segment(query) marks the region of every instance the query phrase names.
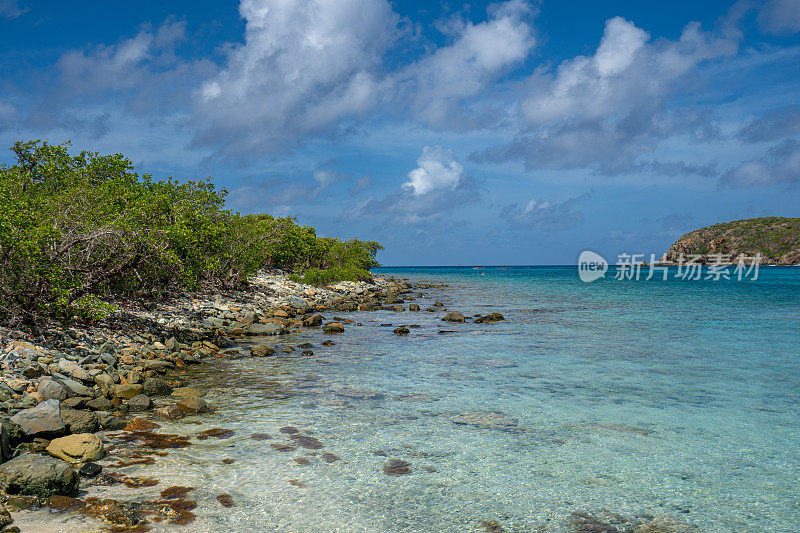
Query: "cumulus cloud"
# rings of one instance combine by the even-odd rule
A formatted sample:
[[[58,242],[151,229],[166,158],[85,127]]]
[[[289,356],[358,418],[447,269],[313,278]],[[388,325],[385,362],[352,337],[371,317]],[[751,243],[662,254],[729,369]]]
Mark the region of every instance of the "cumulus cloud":
[[[409,181],[403,183],[399,190],[380,198],[370,198],[353,208],[347,210],[342,214],[342,219],[349,222],[369,218],[382,218],[388,223],[409,226],[428,224],[443,218],[444,214],[457,208],[480,199],[481,190],[479,183],[469,175],[464,174],[462,165],[455,159],[451,151],[438,147],[433,148],[426,146],[417,162],[419,166],[407,174]]]
[[[560,202],[552,203],[548,201],[539,201],[532,199],[523,206],[512,204],[505,206],[500,213],[500,217],[513,227],[521,229],[533,229],[553,231],[564,230],[574,226],[583,219],[582,213],[575,211],[574,207],[576,203],[588,197],[588,194],[577,197]]]
[[[296,143],[302,138],[335,129],[340,121],[361,116],[377,104],[382,55],[395,41],[399,19],[386,0],[313,0],[305,2],[288,2],[284,0],[242,0],[239,10],[246,23],[244,44],[233,46],[228,52],[225,68],[204,83],[197,95],[197,111],[201,129],[194,142],[201,145],[219,145],[228,154],[269,153]]]
[[[751,143],[769,141],[800,133],[800,108],[794,107],[770,112],[752,121],[740,130],[735,136],[740,140]]]
[[[472,108],[462,105],[464,100],[479,94],[512,67],[516,66],[524,61],[535,47],[536,41],[530,22],[537,12],[529,2],[522,0],[511,0],[504,3],[491,5],[488,10],[489,18],[484,22],[474,24],[468,21],[453,20],[446,28],[452,35],[453,43],[436,49],[433,53],[410,65],[390,81],[395,84],[398,97],[410,103],[414,115],[427,126],[438,129],[458,129],[481,126],[486,117],[477,116]]]
[[[11,19],[17,18],[25,13],[29,11],[29,8],[24,8],[20,7],[18,0],[0,0],[0,17]]]
[[[772,185],[782,183],[800,183],[800,142],[793,139],[786,139],[768,150],[764,157],[753,159],[742,163],[720,177],[719,185],[723,187],[746,187],[762,185]]]
[[[792,34],[800,31],[800,0],[767,0],[758,15],[757,20],[760,28],[766,32],[778,35],[783,35]]]
[[[425,194],[435,189],[446,188],[454,189],[459,184],[463,174],[463,167],[454,157],[453,152],[438,146],[434,147],[425,146],[421,155],[417,162],[419,166],[408,173],[409,181],[405,182],[402,186],[413,188],[413,194],[417,196]]]
[[[562,62],[554,72],[539,68],[528,81],[526,94],[519,104],[524,128],[512,142],[474,155],[473,159],[498,161],[522,158],[530,170],[543,167],[591,167],[610,174],[633,170],[637,156],[652,150],[664,138],[679,133],[706,140],[717,135],[717,128],[709,116],[689,111],[668,112],[667,99],[681,89],[681,80],[705,61],[732,55],[738,50],[736,41],[704,32],[698,23],[687,24],[678,40],[651,40],[649,34],[623,18],[617,17],[607,21],[603,36],[593,56],[579,56]]]

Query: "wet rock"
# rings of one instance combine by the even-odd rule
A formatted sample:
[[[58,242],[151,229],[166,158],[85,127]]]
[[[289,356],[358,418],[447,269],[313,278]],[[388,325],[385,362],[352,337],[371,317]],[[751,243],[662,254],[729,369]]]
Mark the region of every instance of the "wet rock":
[[[319,449],[323,448],[322,443],[317,439],[313,437],[296,434],[289,436],[293,441],[302,447],[308,449]]]
[[[274,323],[269,323],[263,324],[259,323],[257,324],[253,324],[245,329],[245,334],[251,336],[268,336],[279,335],[288,333],[288,330],[282,325]]]
[[[330,340],[325,340],[327,341],[323,341],[321,344],[325,346],[332,346],[336,344],[334,341]]]
[[[83,477],[90,478],[94,477],[98,475],[102,472],[102,466],[92,462],[86,462],[78,471],[79,475]]]
[[[62,419],[67,428],[68,432],[73,434],[90,433],[97,431],[99,423],[95,413],[85,411],[70,409],[61,409],[61,415]]]
[[[226,439],[230,438],[235,434],[234,430],[221,428],[210,428],[212,429],[205,430],[197,435],[197,440],[204,440],[209,438]]]
[[[141,384],[122,384],[114,386],[114,394],[118,397],[126,400],[138,395],[142,393],[143,387]]]
[[[231,496],[228,494],[219,494],[216,498],[219,503],[225,508],[229,508],[235,505],[233,501]]]
[[[49,454],[69,463],[76,464],[83,462],[99,460],[104,454],[104,447],[101,439],[95,435],[90,433],[83,433],[63,437],[52,440],[46,449]]]
[[[408,310],[411,311],[419,311],[420,309],[420,308],[419,304],[413,303],[409,305]]]
[[[433,307],[444,307],[444,305],[440,300],[439,302],[438,300],[434,302]]]
[[[485,411],[476,411],[472,412],[464,412],[451,418],[454,423],[464,425],[470,425],[487,429],[500,429],[505,430],[515,428],[518,424],[518,419],[502,413]]]
[[[174,363],[167,361],[156,359],[146,360],[144,365],[146,370],[152,370],[158,373],[163,374],[168,370],[174,368]]]
[[[60,406],[58,400],[52,399],[40,403],[37,407],[23,410],[11,417],[11,422],[18,425],[27,437],[55,435],[63,434],[66,428],[60,414]]]
[[[304,457],[296,457],[298,458],[294,458],[294,460],[297,464],[302,466],[306,466],[311,464],[310,460]]]
[[[131,420],[123,429],[127,431],[144,431],[160,427],[159,425],[150,421],[140,418],[136,417]]]
[[[303,350],[301,353],[302,356],[311,356],[315,353],[311,350]]]
[[[497,312],[493,312],[483,316],[475,319],[474,323],[493,323],[505,320],[504,319],[504,316]]]
[[[7,494],[20,494],[47,498],[52,495],[59,494],[73,496],[78,493],[79,478],[77,472],[65,462],[54,458],[36,454],[25,454],[0,465],[0,486]]]
[[[305,317],[302,322],[304,327],[317,327],[321,325],[324,319],[323,315],[317,314],[311,316]]]
[[[256,357],[264,357],[272,355],[276,353],[275,349],[269,346],[263,345],[255,346],[250,348],[250,352],[251,356]]]
[[[286,346],[282,348],[282,351],[285,353],[292,353],[294,350],[294,348],[289,346]]]
[[[106,430],[116,430],[123,429],[126,425],[126,421],[122,417],[118,416],[108,413],[98,414],[98,420],[101,427]]]
[[[157,416],[168,419],[178,419],[184,417],[183,411],[176,405],[169,405],[159,408],[155,409],[154,412]]]
[[[142,393],[149,396],[166,396],[172,393],[172,388],[162,379],[155,377],[149,377],[144,379],[142,386]]]
[[[412,473],[410,468],[411,464],[405,461],[396,459],[392,459],[383,465],[383,471],[386,475],[393,476],[399,476],[406,475]]]
[[[335,392],[339,396],[352,399],[381,399],[385,396],[383,394],[373,391],[354,389],[342,389]]]
[[[329,322],[322,327],[323,331],[327,333],[341,333],[345,331],[344,325],[340,322]]]
[[[458,312],[450,312],[442,318],[442,321],[450,322],[455,323],[462,323],[466,321],[464,315]]]
[[[201,392],[197,389],[190,387],[179,387],[172,390],[174,391],[169,395],[174,398],[184,398],[196,396],[202,396]]]
[[[101,500],[87,498],[87,506],[84,510],[85,513],[101,520],[109,524],[130,528],[135,526],[144,520],[128,506],[111,499]]]
[[[400,326],[396,328],[395,327],[394,332],[395,334],[401,336],[407,335],[410,333],[410,329],[408,327],[404,326]]]
[[[34,496],[16,495],[14,496],[9,496],[5,503],[6,508],[13,511],[34,510],[40,507],[40,499]]]
[[[180,400],[177,404],[178,408],[185,413],[192,414],[199,414],[211,411],[208,405],[203,399],[198,396],[191,396]]]
[[[487,521],[481,521],[481,527],[488,533],[501,533],[506,530],[500,525],[500,523],[495,520]]]
[[[86,403],[86,406],[90,409],[97,411],[113,411],[116,407],[112,401],[104,397],[98,397]]]

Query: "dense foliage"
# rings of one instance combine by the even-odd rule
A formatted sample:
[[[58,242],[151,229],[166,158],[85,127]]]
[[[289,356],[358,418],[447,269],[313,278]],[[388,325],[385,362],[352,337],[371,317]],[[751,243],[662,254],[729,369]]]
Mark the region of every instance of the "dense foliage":
[[[380,245],[374,242],[348,241],[317,237],[314,227],[300,226],[292,217],[276,218],[269,215],[242,215],[224,208],[227,190],[217,190],[210,181],[155,180],[151,175],[134,173],[132,163],[121,154],[109,155],[87,152],[72,156],[66,146],[34,141],[15,143],[16,165],[0,167],[0,321],[20,321],[33,323],[47,317],[69,320],[77,316],[89,317],[105,309],[113,298],[147,295],[172,288],[244,288],[249,276],[263,268],[272,267],[290,271],[307,281],[319,283],[368,278]]]

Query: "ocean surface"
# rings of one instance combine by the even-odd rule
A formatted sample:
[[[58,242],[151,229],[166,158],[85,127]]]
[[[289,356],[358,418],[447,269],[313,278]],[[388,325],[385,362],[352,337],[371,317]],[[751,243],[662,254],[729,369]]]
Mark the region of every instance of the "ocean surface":
[[[109,487],[109,495],[161,490],[173,484],[194,487],[190,497],[198,502],[197,520],[183,528],[188,531],[482,531],[494,523],[508,531],[567,531],[571,512],[616,513],[625,517],[666,517],[705,532],[796,532],[800,525],[800,268],[760,268],[758,280],[613,280],[613,272],[593,283],[581,283],[576,267],[382,268],[376,274],[449,285],[420,291],[421,312],[335,313],[363,325],[349,324],[334,346],[321,346],[322,334],[306,333],[270,340],[278,347],[312,342],[314,355],[282,354],[278,357],[220,361],[203,377],[208,385],[206,398],[217,410],[194,424],[185,421],[166,424],[158,431],[194,435],[213,427],[234,430],[230,438],[198,440],[146,466],[131,467],[131,472],[159,478],[159,486],[139,489]],[[443,311],[425,312],[437,298],[450,310],[470,315],[500,311],[507,320],[496,324],[442,323]],[[303,448],[278,429],[289,425],[321,442],[323,449]],[[385,474],[383,466],[392,459],[407,461],[410,473],[398,477]],[[456,423],[458,415],[483,411],[487,427]],[[420,324],[404,338],[385,325]],[[229,493],[235,506],[222,508],[215,496]],[[279,451],[272,444],[295,444],[297,450]],[[332,453],[339,459],[328,463],[321,454]],[[270,434],[271,439],[255,440],[254,433]],[[64,517],[62,527],[68,531],[71,518]]]

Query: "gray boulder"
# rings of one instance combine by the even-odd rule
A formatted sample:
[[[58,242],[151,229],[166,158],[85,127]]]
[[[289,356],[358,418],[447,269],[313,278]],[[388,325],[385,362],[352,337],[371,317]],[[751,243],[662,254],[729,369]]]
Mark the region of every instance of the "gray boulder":
[[[152,408],[153,403],[149,396],[143,394],[139,394],[127,400],[127,404],[131,412],[139,412],[148,410]]]
[[[97,431],[98,427],[98,421],[96,413],[72,409],[61,409],[61,415],[62,419],[67,428],[68,432],[73,434],[90,433]]]
[[[25,454],[0,465],[0,486],[7,494],[20,494],[47,498],[53,495],[62,495],[73,496],[78,493],[79,479],[77,472],[65,462],[58,459],[37,454]]]
[[[38,391],[45,400],[55,399],[56,400],[63,400],[67,398],[67,393],[63,386],[52,380],[47,380],[38,387]]]
[[[11,417],[11,422],[18,425],[26,436],[32,437],[37,436],[50,436],[63,434],[66,428],[64,423],[61,417],[59,401],[54,399],[50,399],[40,403],[38,406],[28,409],[23,410]]]
[[[171,387],[162,379],[152,377],[154,378],[146,378],[143,382],[143,394],[150,396],[164,396],[169,395],[172,391]]]
[[[443,318],[442,319],[443,321],[452,322],[465,322],[465,318],[463,314],[456,312],[450,312]]]

